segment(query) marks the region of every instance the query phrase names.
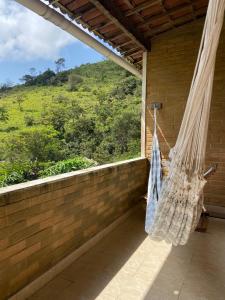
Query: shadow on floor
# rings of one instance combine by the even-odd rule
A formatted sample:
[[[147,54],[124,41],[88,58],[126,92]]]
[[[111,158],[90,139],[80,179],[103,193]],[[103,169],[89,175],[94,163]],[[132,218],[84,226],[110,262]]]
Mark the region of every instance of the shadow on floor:
[[[136,263],[132,261],[128,262],[131,257],[142,243],[146,237],[144,230],[144,222],[145,214],[144,209],[140,208],[131,215],[125,222],[120,225],[92,249],[82,256],[61,273],[38,292],[28,299],[35,299],[48,300],[52,299],[56,300],[61,299],[65,300],[68,299],[78,300],[96,299],[97,297],[114,277],[124,266],[127,262],[127,269],[132,269],[136,270]],[[104,299],[116,299],[109,295]],[[139,256],[139,259],[144,260],[144,257]],[[126,274],[126,267],[124,271]]]
[[[155,242],[149,239],[144,231],[144,225],[145,211],[140,208],[92,249],[77,260],[50,282],[30,299],[39,300],[92,300],[96,299],[101,300],[168,300],[172,299],[181,300],[225,300],[225,222],[217,219],[211,219],[207,233],[194,233],[186,246],[174,247],[164,242]]]

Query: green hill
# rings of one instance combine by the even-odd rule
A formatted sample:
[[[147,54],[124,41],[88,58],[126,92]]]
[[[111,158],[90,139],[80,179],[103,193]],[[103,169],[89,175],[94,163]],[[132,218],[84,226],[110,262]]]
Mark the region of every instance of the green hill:
[[[56,73],[50,70],[36,76],[24,75],[24,84],[9,88],[1,87],[0,93],[0,186],[55,174],[68,171],[95,164],[100,164],[138,156],[140,149],[140,125],[141,85],[140,81],[118,66],[108,60],[93,64],[86,64],[70,70]],[[81,164],[81,159],[86,162]]]

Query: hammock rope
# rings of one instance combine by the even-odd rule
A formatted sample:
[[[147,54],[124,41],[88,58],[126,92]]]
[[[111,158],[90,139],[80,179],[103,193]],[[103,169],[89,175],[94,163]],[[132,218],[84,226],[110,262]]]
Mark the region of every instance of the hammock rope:
[[[202,195],[204,186],[206,182],[203,175],[205,158],[208,127],[214,75],[216,56],[221,31],[223,23],[225,4],[225,0],[210,0],[209,3],[197,61],[183,118],[177,140],[175,146],[171,150],[169,156],[170,160],[168,176],[163,181],[157,202],[155,202],[155,196],[151,189],[148,190],[148,202],[146,216],[146,227],[145,229],[152,239],[159,240],[164,240],[175,245],[184,244],[188,241],[190,234],[195,228],[198,222],[201,212],[203,204],[203,199]],[[154,201],[155,211],[152,210],[152,201]],[[154,130],[153,142],[155,142],[155,128]],[[150,177],[153,172],[156,170],[150,170]],[[154,148],[151,153],[154,154]]]

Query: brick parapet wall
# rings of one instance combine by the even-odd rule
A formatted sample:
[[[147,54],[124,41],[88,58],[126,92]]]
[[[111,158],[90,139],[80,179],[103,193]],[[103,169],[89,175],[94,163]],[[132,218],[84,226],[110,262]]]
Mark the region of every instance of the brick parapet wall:
[[[58,262],[105,228],[129,209],[136,204],[146,191],[147,186],[148,166],[148,159],[136,159],[70,173],[0,189],[0,299],[5,299],[48,270]]]
[[[183,26],[163,34],[157,37],[152,40],[152,50],[148,55],[147,88],[146,132],[146,153],[150,158],[152,134],[152,117],[149,108],[149,103],[158,101],[163,103],[163,109],[158,113],[159,133],[160,145],[164,158],[167,159],[169,150],[175,143],[180,125],[183,115],[197,57],[203,27],[204,19],[201,19],[192,23]],[[218,169],[215,175],[210,178],[205,189],[205,199],[206,203],[213,205],[225,206],[225,25],[224,27],[221,36],[217,57],[214,85],[207,146],[206,165],[207,166],[213,163],[218,163]]]

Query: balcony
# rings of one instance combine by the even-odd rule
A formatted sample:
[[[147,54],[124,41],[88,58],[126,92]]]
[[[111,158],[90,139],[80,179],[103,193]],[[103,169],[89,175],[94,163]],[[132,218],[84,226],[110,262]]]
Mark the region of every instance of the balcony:
[[[65,300],[85,299],[86,300],[96,299],[107,300],[146,300],[177,299],[181,300],[220,299],[224,299],[225,289],[225,254],[224,250],[225,242],[224,238],[225,230],[225,222],[217,219],[211,219],[209,228],[207,234],[199,233],[195,232],[188,244],[184,247],[173,247],[163,242],[160,243],[151,241],[144,232],[144,208],[139,206],[122,224],[109,234],[92,249],[73,263],[33,296],[28,299],[32,300],[46,300],[50,299]]]
[[[0,300],[44,299],[83,300],[97,299],[114,300],[168,300],[172,299],[187,300],[225,300],[225,219],[210,218],[209,228],[206,234],[195,232],[186,246],[175,248],[163,242],[153,242],[144,233],[144,211],[139,202],[147,190],[148,162],[151,152],[153,125],[151,107],[152,101],[159,101],[163,108],[158,115],[159,140],[163,159],[167,159],[170,148],[175,144],[188,95],[199,46],[204,19],[200,17],[205,14],[208,1],[193,1],[183,6],[183,1],[144,1],[116,1],[114,6],[110,1],[89,1],[54,1],[54,8],[48,7],[41,1],[16,0],[83,41],[142,79],[141,154],[145,157],[70,173],[5,188],[0,190]],[[224,120],[225,106],[224,97],[225,63],[225,39],[221,37],[221,42],[218,51],[208,137],[206,164],[218,163],[218,171],[210,180],[205,190],[205,202],[216,210],[217,216],[224,217],[225,197],[225,124]],[[86,35],[69,20],[68,15],[73,20],[77,18],[81,24],[121,51],[128,61]],[[167,9],[174,12],[173,18],[168,14],[166,24],[159,18],[165,18]],[[132,15],[136,15],[135,22],[130,20]],[[92,23],[93,17],[98,23]],[[153,2],[156,7],[151,8]]]
[[[163,242],[155,242],[150,240],[144,232],[144,209],[140,200],[146,191],[146,185],[148,170],[148,160],[141,158],[70,173],[9,187],[2,189],[0,204],[1,222],[0,245],[1,249],[0,264],[1,275],[0,288],[1,292],[0,299],[31,299],[35,300],[56,299],[88,300],[93,299],[118,299],[122,300],[173,299],[185,300],[194,299],[224,299],[225,289],[225,255],[224,250],[225,242],[224,235],[225,231],[224,220],[211,218],[207,233],[194,233],[186,247],[174,247]]]

